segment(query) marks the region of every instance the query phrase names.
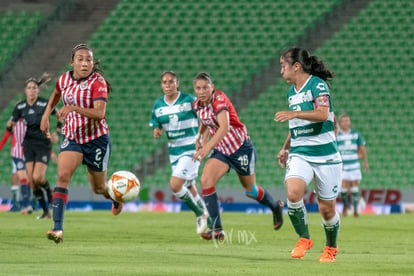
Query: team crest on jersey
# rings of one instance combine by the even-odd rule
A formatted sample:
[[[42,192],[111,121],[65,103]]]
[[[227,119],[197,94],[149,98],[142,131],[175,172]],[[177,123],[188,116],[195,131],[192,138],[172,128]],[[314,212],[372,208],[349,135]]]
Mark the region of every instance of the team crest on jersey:
[[[169,120],[170,124],[176,125],[177,124],[179,119],[177,115],[176,114],[172,114],[170,115],[169,116]]]
[[[82,90],[83,88],[83,90],[87,88],[88,84],[88,81],[86,80],[80,83],[82,84],[80,86]]]
[[[74,98],[73,94],[67,94],[66,97],[66,101],[68,105],[72,105],[74,102]]]
[[[185,107],[183,103],[182,102],[179,106],[179,111],[182,112],[185,110]]]
[[[62,143],[60,147],[62,149],[66,148],[69,144],[68,138],[65,138]]]

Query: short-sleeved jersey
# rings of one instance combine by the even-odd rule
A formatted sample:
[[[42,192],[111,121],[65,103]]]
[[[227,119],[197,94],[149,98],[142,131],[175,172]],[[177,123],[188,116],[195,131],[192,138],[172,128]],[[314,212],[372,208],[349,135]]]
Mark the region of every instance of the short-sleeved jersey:
[[[79,80],[74,79],[73,75],[73,71],[68,71],[57,79],[56,86],[56,90],[61,96],[63,104],[67,106],[72,105],[78,106],[82,108],[93,108],[93,102],[99,100],[108,101],[108,95],[106,80],[98,73],[94,72],[85,79]],[[62,130],[63,135],[68,138],[75,141],[80,144],[84,144],[101,136],[109,133],[109,131],[105,117],[100,120],[94,120],[73,111],[68,114],[65,119],[65,124]]]
[[[315,76],[311,75],[300,90],[298,92],[293,84],[289,89],[288,94],[289,110],[294,111],[305,111],[314,110],[318,102],[327,98],[318,98],[321,96],[328,96],[329,102],[329,113],[327,121],[319,122],[294,118],[289,121],[289,125],[291,137],[291,142],[290,155],[297,155],[309,162],[318,163],[341,163],[341,157],[337,145],[334,129],[334,111],[330,96],[329,88],[325,81]]]
[[[230,155],[237,151],[245,141],[250,139],[247,129],[244,124],[240,121],[233,105],[224,92],[216,89],[213,93],[213,98],[211,103],[206,106],[201,106],[198,99],[193,104],[194,108],[196,111],[199,119],[202,124],[208,127],[211,136],[213,137],[219,127],[217,116],[222,110],[227,110],[229,114],[229,129],[226,135],[215,147],[217,150],[226,155]]]
[[[12,134],[11,157],[19,159],[24,159],[23,150],[23,146],[22,146],[24,138],[26,131],[26,126],[23,119],[20,119],[20,120],[16,122],[15,126],[13,127]]]
[[[48,139],[40,129],[40,125],[41,119],[45,111],[48,102],[45,98],[38,97],[36,101],[31,105],[28,104],[26,100],[20,101],[15,107],[12,114],[11,120],[16,123],[21,119],[23,119],[25,123],[26,127],[26,132],[24,138],[24,143],[37,144],[51,144],[50,139]],[[52,110],[52,114],[56,113],[57,109]]]
[[[339,151],[340,151],[343,163],[343,170],[347,171],[358,170],[360,169],[360,164],[358,156],[358,147],[365,145],[365,141],[359,132],[351,129],[346,133],[340,130],[339,131],[337,136],[337,140]]]
[[[166,133],[168,140],[168,144],[170,156],[170,161],[172,165],[176,164],[182,156],[192,156],[195,152],[195,144],[198,131],[198,120],[197,115],[193,109],[192,104],[195,99],[195,97],[191,95],[179,92],[177,99],[172,103],[167,103],[164,96],[160,97],[154,102],[151,119],[149,125],[151,127],[163,129]]]

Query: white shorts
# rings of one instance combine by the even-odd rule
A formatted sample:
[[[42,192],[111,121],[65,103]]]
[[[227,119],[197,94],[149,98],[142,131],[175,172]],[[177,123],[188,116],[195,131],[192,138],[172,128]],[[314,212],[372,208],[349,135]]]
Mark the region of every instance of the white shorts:
[[[336,164],[328,164],[324,163],[320,164],[314,163],[310,163],[301,158],[297,156],[290,156],[287,161],[287,166],[285,178],[285,182],[289,178],[300,178],[304,180],[307,186],[309,185],[312,180],[314,180],[314,190],[318,197],[323,200],[332,200],[337,198],[339,189],[340,189],[342,180],[341,174],[342,172],[342,163]]]
[[[200,161],[193,161],[191,157],[187,156],[184,156],[180,158],[176,164],[172,166],[172,176],[173,176],[186,180],[192,180],[197,178],[198,174],[198,170],[200,165]]]
[[[342,179],[346,181],[361,181],[362,177],[361,170],[350,170],[352,171],[347,170],[343,170],[342,173]]]

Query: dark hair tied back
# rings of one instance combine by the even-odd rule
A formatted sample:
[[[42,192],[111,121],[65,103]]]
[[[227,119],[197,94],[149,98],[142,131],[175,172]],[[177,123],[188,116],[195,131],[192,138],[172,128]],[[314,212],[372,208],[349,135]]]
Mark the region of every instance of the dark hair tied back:
[[[32,82],[36,83],[38,87],[44,86],[45,85],[52,79],[52,75],[50,73],[44,72],[40,78],[39,79],[34,77],[32,77],[28,78],[25,82],[25,86],[26,86],[31,82]]]
[[[308,50],[294,47],[289,49],[280,55],[284,58],[284,59],[292,65],[297,62],[301,64],[304,72],[314,75],[321,78],[329,84],[328,80],[334,77],[334,73],[329,70],[325,67],[324,63],[315,56],[310,54]]]

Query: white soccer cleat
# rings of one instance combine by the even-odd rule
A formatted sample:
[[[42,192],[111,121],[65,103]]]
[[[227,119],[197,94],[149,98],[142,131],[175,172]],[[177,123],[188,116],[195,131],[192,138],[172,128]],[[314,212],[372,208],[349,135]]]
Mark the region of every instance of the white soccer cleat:
[[[208,229],[208,218],[209,218],[208,214],[204,213],[204,214],[196,218],[196,230],[197,234],[200,234],[205,233]]]

